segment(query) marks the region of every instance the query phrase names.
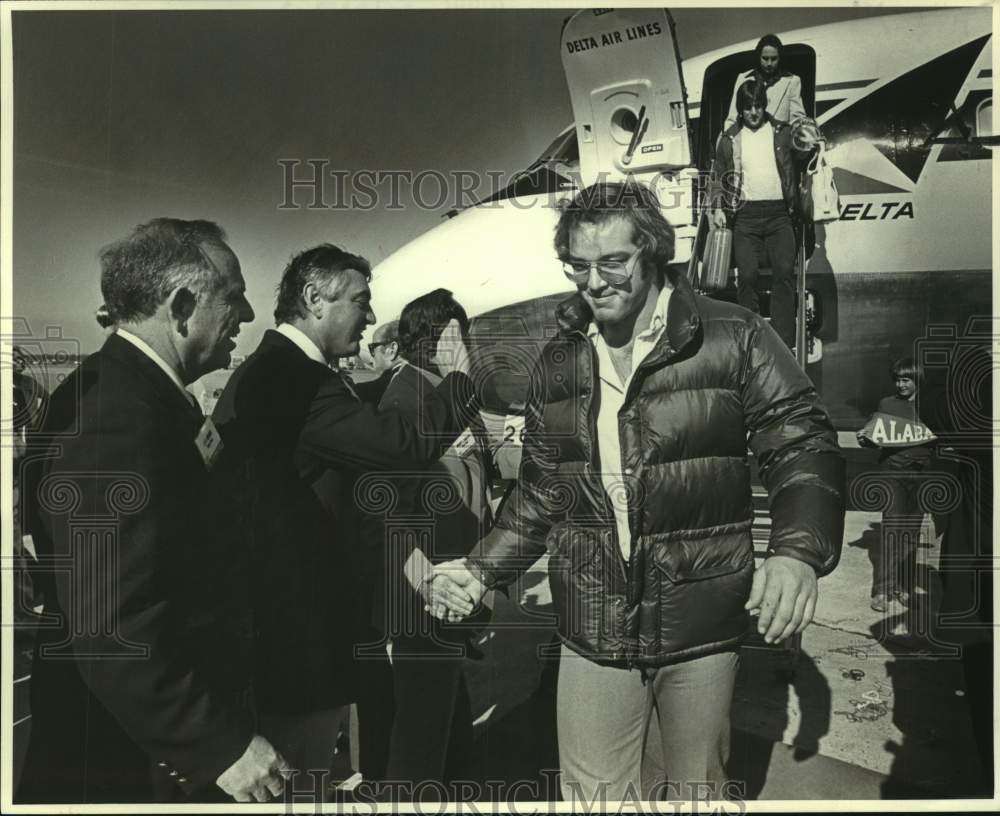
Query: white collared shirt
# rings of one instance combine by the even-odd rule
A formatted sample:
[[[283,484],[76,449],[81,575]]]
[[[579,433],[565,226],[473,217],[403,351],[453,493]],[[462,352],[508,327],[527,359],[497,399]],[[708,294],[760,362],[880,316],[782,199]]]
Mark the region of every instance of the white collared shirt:
[[[277,326],[276,331],[281,334],[295,344],[308,358],[325,366],[330,365],[319,348],[314,341],[298,328],[288,323],[282,323]]]
[[[296,345],[308,358],[329,368],[337,374],[355,399],[361,401],[355,389],[353,380],[334,363],[328,363],[321,351],[314,341],[298,328],[288,323],[282,323],[277,326],[276,331],[284,336]]]
[[[629,528],[627,497],[622,473],[621,452],[618,417],[634,372],[654,348],[666,327],[667,311],[672,288],[666,283],[659,293],[649,327],[636,335],[633,348],[632,368],[625,380],[621,380],[612,362],[608,348],[595,322],[589,326],[588,335],[595,348],[598,360],[598,379],[600,395],[597,423],[598,448],[602,483],[613,507],[620,547],[624,558],[628,560],[631,549],[631,536]]]
[[[178,373],[147,343],[139,337],[123,328],[117,327],[116,334],[133,345],[155,363],[170,379],[180,390],[187,401],[199,407],[197,399],[185,386]]]

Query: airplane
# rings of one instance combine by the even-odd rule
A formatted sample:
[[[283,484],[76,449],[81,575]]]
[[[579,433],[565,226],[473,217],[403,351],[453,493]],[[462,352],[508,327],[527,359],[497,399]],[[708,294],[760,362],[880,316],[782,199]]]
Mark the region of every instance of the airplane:
[[[801,76],[805,108],[820,127],[840,198],[838,220],[817,225],[804,276],[808,350],[801,359],[839,430],[858,430],[891,387],[889,368],[895,358],[912,355],[929,334],[952,344],[990,324],[992,297],[992,148],[998,144],[992,128],[992,23],[990,9],[954,8],[867,18],[777,33],[784,44],[782,68]],[[459,212],[386,258],[373,272],[375,313],[390,320],[411,299],[438,285],[450,289],[470,314],[475,373],[487,384],[486,417],[502,425],[502,443],[518,445],[528,373],[541,345],[557,333],[553,306],[573,292],[551,245],[558,203],[595,179],[633,177],[653,185],[677,234],[676,263],[697,279],[701,194],[738,74],[753,67],[755,38],[680,61],[670,12],[651,9],[587,9],[565,22],[560,43],[575,119],[524,172],[503,190]],[[712,295],[735,301],[733,286]]]

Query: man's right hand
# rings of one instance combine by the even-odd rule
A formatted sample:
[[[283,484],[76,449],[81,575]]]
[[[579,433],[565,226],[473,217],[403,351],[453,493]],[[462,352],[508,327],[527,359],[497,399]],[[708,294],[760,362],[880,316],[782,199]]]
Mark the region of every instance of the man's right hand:
[[[278,751],[262,736],[255,734],[243,755],[217,778],[216,783],[226,794],[231,796],[238,802],[267,802],[283,793],[285,780],[291,775],[292,769]]]
[[[475,604],[469,592],[465,591],[460,583],[447,574],[437,571],[422,583],[421,594],[425,602],[425,610],[440,619],[444,619],[441,614],[442,609],[447,610],[449,620],[468,617],[474,610]]]
[[[463,558],[435,565],[435,574],[447,577],[450,591],[438,594],[434,599],[428,610],[436,618],[453,622],[461,620],[467,616],[481,600],[487,588],[472,574]]]
[[[727,227],[727,221],[725,213],[722,209],[716,209],[713,211],[712,218],[713,226],[718,229],[722,229]]]
[[[453,318],[447,325],[439,338],[435,352],[434,361],[444,374],[459,372],[468,375],[470,371],[469,354],[462,336],[461,329],[457,320]]]

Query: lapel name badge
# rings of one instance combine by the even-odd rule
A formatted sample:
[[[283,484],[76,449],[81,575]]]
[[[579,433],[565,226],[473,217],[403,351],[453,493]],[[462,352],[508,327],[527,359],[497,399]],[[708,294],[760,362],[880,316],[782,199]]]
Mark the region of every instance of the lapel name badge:
[[[210,417],[206,418],[195,438],[195,445],[207,469],[211,470],[223,448],[221,437]]]

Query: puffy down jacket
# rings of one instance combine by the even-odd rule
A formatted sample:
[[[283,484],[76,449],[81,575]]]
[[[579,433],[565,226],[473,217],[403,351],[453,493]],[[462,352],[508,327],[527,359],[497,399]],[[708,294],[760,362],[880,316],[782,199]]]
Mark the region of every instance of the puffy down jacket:
[[[674,290],[669,302],[666,330],[634,375],[619,415],[623,475],[632,545],[627,563],[620,551],[612,507],[597,468],[597,355],[582,330],[553,339],[544,349],[533,375],[527,409],[525,445],[518,484],[500,511],[495,528],[469,556],[489,588],[510,584],[548,549],[550,583],[561,639],[572,649],[596,661],[624,666],[657,666],[731,647],[740,641],[750,625],[745,607],[754,568],[751,528],[753,518],[748,442],[768,491],[772,524],[769,553],[801,559],[823,576],[836,566],[842,545],[845,471],[835,432],[813,386],[778,337],[760,317],[740,307],[696,296],[682,273],[670,271]]]

